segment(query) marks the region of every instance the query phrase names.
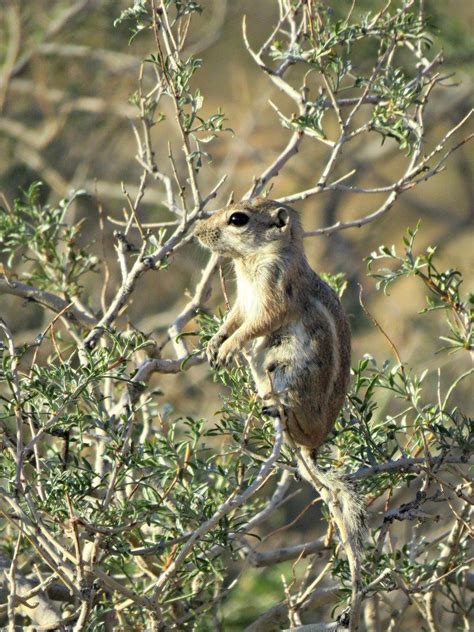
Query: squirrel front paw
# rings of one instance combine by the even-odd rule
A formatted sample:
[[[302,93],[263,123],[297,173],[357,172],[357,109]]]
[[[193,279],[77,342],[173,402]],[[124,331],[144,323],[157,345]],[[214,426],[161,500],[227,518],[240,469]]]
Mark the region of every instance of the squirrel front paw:
[[[238,349],[234,342],[230,338],[221,345],[219,350],[216,359],[210,364],[215,368],[221,369],[229,366],[238,351]]]
[[[209,362],[212,367],[216,362],[219,350],[222,344],[227,338],[225,334],[218,331],[210,340],[207,346],[206,354]]]

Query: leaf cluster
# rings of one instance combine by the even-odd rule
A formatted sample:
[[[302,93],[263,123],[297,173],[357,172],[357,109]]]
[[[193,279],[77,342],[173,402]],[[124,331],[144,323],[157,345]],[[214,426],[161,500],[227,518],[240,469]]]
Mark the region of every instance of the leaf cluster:
[[[35,182],[14,203],[13,207],[8,209],[0,207],[0,253],[7,255],[7,265],[11,267],[19,262],[27,262],[23,278],[42,288],[63,292],[69,292],[71,296],[77,295],[81,288],[80,281],[85,274],[98,271],[98,258],[80,244],[81,222],[69,224],[66,216],[73,203],[86,193],[80,190],[72,192],[71,196],[60,200],[57,206],[39,204],[40,191],[42,186],[41,182]]]
[[[313,96],[312,79],[323,75],[335,98],[352,97],[356,103],[358,97],[362,100],[370,94],[371,114],[367,124],[369,130],[378,132],[384,139],[390,137],[396,140],[401,149],[411,150],[420,139],[414,114],[415,106],[419,104],[420,96],[428,80],[421,75],[416,66],[408,63],[403,51],[405,44],[414,42],[423,49],[431,44],[428,21],[413,8],[401,7],[392,9],[387,7],[377,14],[369,11],[340,18],[335,10],[321,3],[317,5],[308,20],[308,25],[300,40],[275,38],[269,50],[270,58],[283,64],[300,65],[306,68],[305,81],[308,91],[308,97],[304,114],[294,115],[289,122],[283,121],[284,125],[290,125],[325,139],[327,135],[324,129],[325,114],[331,109],[333,104],[328,98],[327,90],[320,87],[318,96]],[[371,68],[364,69],[361,64],[355,64],[354,60],[366,57],[369,49],[378,59]]]
[[[438,310],[445,311],[449,335],[444,335],[440,338],[448,343],[447,347],[453,351],[464,349],[470,350],[474,348],[472,325],[474,321],[474,296],[471,292],[465,296],[461,293],[463,280],[461,272],[455,269],[440,270],[435,260],[436,248],[429,245],[421,254],[414,253],[414,242],[419,229],[418,224],[415,229],[408,229],[407,235],[403,239],[405,250],[404,255],[398,255],[395,246],[388,247],[382,244],[377,251],[372,252],[366,260],[368,265],[370,275],[377,280],[377,287],[387,293],[393,283],[401,278],[413,276],[420,278],[428,289],[429,293],[426,297],[427,306],[422,313]],[[384,267],[372,271],[374,264],[381,261],[393,264],[392,268]]]

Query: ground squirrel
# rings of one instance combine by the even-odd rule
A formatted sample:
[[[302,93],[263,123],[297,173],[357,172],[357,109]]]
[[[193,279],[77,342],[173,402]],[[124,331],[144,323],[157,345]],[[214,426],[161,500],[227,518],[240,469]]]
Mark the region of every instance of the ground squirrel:
[[[265,198],[258,198],[228,206],[198,223],[195,232],[201,243],[214,252],[233,259],[237,284],[237,300],[217,334],[210,340],[207,351],[209,361],[216,367],[227,367],[235,355],[248,345],[250,367],[260,396],[265,402],[264,413],[275,416],[284,411],[287,441],[294,448],[302,476],[314,485],[329,505],[345,543],[356,556],[363,525],[363,512],[361,500],[350,485],[340,475],[322,470],[315,465],[316,450],[328,435],[342,406],[349,383],[350,359],[350,330],[345,313],[335,292],[311,269],[304,252],[302,227],[297,212],[284,204]]]

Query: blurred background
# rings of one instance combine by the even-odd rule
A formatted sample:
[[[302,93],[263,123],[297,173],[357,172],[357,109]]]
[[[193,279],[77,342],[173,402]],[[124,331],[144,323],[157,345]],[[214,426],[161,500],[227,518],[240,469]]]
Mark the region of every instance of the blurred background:
[[[76,187],[92,194],[75,204],[75,218],[83,218],[83,241],[101,257],[111,258],[110,297],[119,271],[112,246],[112,231],[118,227],[107,219],[104,248],[98,233],[98,203],[110,220],[123,220],[122,209],[127,206],[121,182],[132,196],[137,190],[141,169],[134,158],[137,148],[132,126],[138,111],[129,99],[137,89],[141,62],[155,47],[151,32],[142,34],[129,44],[128,23],[113,24],[129,3],[104,0],[57,1],[38,0],[34,3],[5,2],[0,11],[0,46],[2,82],[0,89],[0,192],[10,201],[35,180],[43,180],[42,201],[53,203]],[[415,279],[396,283],[388,299],[376,291],[374,281],[366,278],[364,258],[381,243],[401,245],[402,234],[421,220],[418,248],[437,244],[443,265],[460,269],[468,279],[474,259],[473,237],[474,189],[472,147],[468,143],[453,155],[443,173],[401,196],[393,209],[380,220],[364,227],[306,239],[306,248],[312,264],[319,271],[346,273],[349,283],[344,300],[354,329],[354,357],[366,352],[389,357],[390,350],[358,306],[358,283],[363,286],[365,303],[392,336],[404,360],[421,369],[466,362],[462,354],[434,356],[432,352],[445,324],[436,315],[418,316],[424,305],[424,287]],[[204,97],[204,114],[223,109],[229,130],[209,145],[211,159],[198,174],[203,192],[209,191],[224,172],[229,176],[213,207],[223,205],[232,190],[236,199],[246,191],[256,177],[284,147],[289,137],[267,100],[272,99],[287,113],[290,106],[253,62],[242,41],[242,18],[246,14],[250,41],[255,48],[267,38],[278,14],[274,0],[232,2],[205,0],[203,17],[194,18],[185,53],[203,58],[203,67],[193,78]],[[433,31],[432,55],[443,49],[448,88],[437,88],[427,109],[428,141],[435,143],[472,108],[474,43],[472,3],[467,0],[425,3]],[[173,274],[146,275],[127,313],[132,323],[144,332],[159,331],[186,300],[182,289],[193,288],[208,254],[191,244],[173,263]],[[408,159],[393,141],[382,144],[380,135],[367,142],[367,136],[340,160],[336,177],[356,166],[363,172],[365,186],[385,186],[402,170]],[[383,201],[383,195],[353,195],[332,191],[296,204],[307,230],[366,215]],[[272,196],[287,195],[311,186],[318,179],[328,148],[315,140],[294,157],[275,181]],[[17,333],[27,337],[48,317],[41,308],[8,296],[0,296],[2,312]],[[171,116],[152,130],[158,165],[166,171],[169,141],[179,164],[179,141]],[[164,191],[151,181],[142,203],[142,221],[159,222],[170,218],[161,202]],[[93,296],[103,280],[100,275],[88,275],[86,296]],[[207,376],[204,366],[186,379],[190,389]],[[355,11],[381,9],[380,1],[357,1]],[[196,400],[180,398],[180,406],[195,410]],[[453,144],[472,131],[464,127],[453,139]],[[213,306],[223,303],[220,290],[213,294]],[[337,3],[343,13],[352,3]]]
[[[11,201],[36,180],[43,181],[42,202],[53,204],[74,189],[85,189],[90,195],[77,200],[69,221],[83,219],[81,240],[111,267],[107,298],[113,297],[120,274],[113,247],[113,231],[119,227],[127,203],[121,185],[133,196],[137,191],[142,169],[135,160],[136,144],[132,126],[139,113],[129,98],[136,92],[142,60],[155,49],[151,31],[131,41],[127,23],[114,26],[114,21],[132,1],[92,0],[69,1],[37,0],[33,3],[8,1],[0,4],[0,195]],[[363,287],[364,302],[395,343],[403,360],[420,372],[426,368],[434,390],[439,367],[446,382],[469,367],[469,354],[435,354],[446,326],[438,314],[418,315],[425,305],[425,286],[417,279],[401,280],[387,297],[376,291],[375,282],[366,276],[364,258],[381,244],[402,246],[402,236],[421,219],[418,247],[438,246],[441,267],[461,269],[467,290],[472,291],[474,192],[472,147],[468,144],[452,155],[444,172],[401,196],[388,214],[368,226],[306,239],[306,252],[317,271],[346,274],[349,283],[344,298],[354,334],[354,363],[364,353],[375,355],[380,362],[393,356],[388,344],[360,308],[358,284]],[[287,143],[288,135],[268,102],[273,99],[287,114],[291,107],[256,66],[242,42],[242,18],[246,14],[250,41],[256,48],[268,37],[277,14],[276,2],[205,0],[203,18],[194,18],[185,53],[203,58],[203,67],[193,79],[204,97],[204,115],[223,109],[229,130],[209,145],[210,159],[199,172],[200,189],[207,194],[224,173],[229,177],[211,208],[223,206],[233,190],[237,200]],[[425,6],[432,23],[433,47],[430,56],[443,49],[447,87],[436,89],[427,108],[427,144],[435,143],[471,109],[474,70],[473,6],[469,0],[426,1]],[[159,337],[187,301],[186,290],[192,291],[209,254],[192,243],[171,260],[169,271],[144,275],[123,318],[142,331]],[[341,158],[335,178],[357,166],[367,186],[386,186],[402,173],[408,158],[395,144],[376,135],[368,142],[366,137]],[[159,376],[159,383],[176,415],[210,416],[218,409],[223,390],[211,382],[207,365],[177,376]],[[312,197],[296,205],[308,230],[366,215],[383,203],[384,196],[332,192]],[[275,181],[272,197],[287,195],[314,185],[327,158],[327,147],[315,140],[294,157]],[[21,342],[31,341],[52,317],[41,307],[12,296],[0,295],[0,312]],[[168,171],[168,141],[182,170],[178,135],[164,103],[164,121],[152,129],[157,164]],[[141,205],[142,222],[161,222],[171,218],[163,203],[164,191],[151,180]],[[91,308],[98,311],[104,271],[84,277],[84,298]],[[213,312],[224,303],[217,277],[210,305]],[[469,413],[470,391],[468,382],[460,386],[460,405]],[[357,1],[355,10],[381,9],[381,1]],[[453,145],[472,131],[472,123],[453,135]],[[104,236],[99,231],[99,206],[106,218]],[[251,591],[257,570],[243,578]],[[352,2],[339,0],[337,6],[346,12]],[[301,521],[302,529],[315,519],[310,514]],[[232,297],[232,277],[228,275],[229,292]],[[303,507],[308,498],[295,501]],[[268,602],[273,601],[266,585]]]

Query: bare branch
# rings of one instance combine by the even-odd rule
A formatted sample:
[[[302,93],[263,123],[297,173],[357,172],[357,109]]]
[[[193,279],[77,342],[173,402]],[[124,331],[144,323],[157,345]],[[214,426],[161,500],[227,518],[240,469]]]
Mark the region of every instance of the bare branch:
[[[45,32],[41,34],[41,38],[35,42],[35,45],[23,54],[14,65],[11,76],[16,76],[20,74],[30,62],[39,47],[45,42],[59,34],[74,18],[86,9],[95,5],[98,0],[78,0],[59,14],[55,19],[50,22],[48,27]]]
[[[252,566],[259,567],[268,566],[272,565],[293,559],[301,559],[318,552],[328,549],[327,544],[324,539],[319,539],[290,547],[285,547],[271,551],[257,552],[254,551],[246,557]]]
[[[218,255],[212,255],[205,269],[203,270],[201,278],[197,285],[193,296],[173,322],[168,329],[168,340],[172,340],[177,357],[185,357],[189,355],[189,351],[183,339],[179,340],[178,338],[186,324],[190,321],[209,299],[211,291],[210,283],[213,275],[217,268],[218,264]],[[160,351],[163,348],[167,341],[166,339],[159,347]]]
[[[288,611],[288,604],[284,601],[271,608],[245,629],[245,632],[271,632],[285,619]],[[340,593],[338,586],[334,585],[329,587],[315,589],[302,603],[297,605],[299,613],[310,609],[314,609],[333,604],[338,601]]]
[[[50,309],[56,313],[63,312],[65,317],[86,327],[94,326],[97,322],[95,318],[77,308],[74,304],[68,309],[69,302],[49,292],[41,290],[15,280],[11,280],[0,276],[0,293],[14,295],[32,301]]]
[[[298,151],[299,146],[303,138],[303,133],[300,131],[293,133],[293,134],[284,150],[281,153],[274,161],[262,174],[262,175],[256,178],[253,186],[247,192],[244,196],[244,199],[249,199],[259,194],[271,179],[278,175],[280,171],[290,158],[295,155]]]

